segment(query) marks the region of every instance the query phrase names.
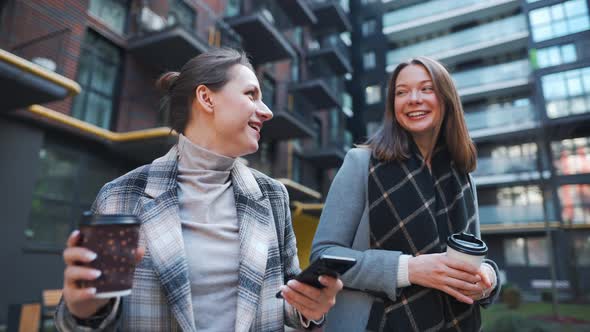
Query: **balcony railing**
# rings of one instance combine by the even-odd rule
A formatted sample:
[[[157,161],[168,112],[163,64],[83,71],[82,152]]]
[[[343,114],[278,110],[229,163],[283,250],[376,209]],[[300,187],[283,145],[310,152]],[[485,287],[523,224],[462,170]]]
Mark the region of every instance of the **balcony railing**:
[[[510,158],[506,157],[502,158],[495,157],[495,158],[490,157],[478,158],[476,171],[473,173],[474,177],[497,175],[513,173],[534,172],[538,170],[536,158],[530,156],[528,157],[524,157]]]
[[[275,26],[280,30],[288,29],[294,26],[288,16],[284,11],[282,7],[274,0],[255,0],[249,3],[250,6],[243,8],[245,9],[244,13],[240,13],[239,15],[248,15],[257,13],[261,13],[264,18],[270,23]]]
[[[528,79],[531,72],[531,68],[528,59],[524,59],[516,61],[502,64],[494,65],[476,69],[459,72],[452,74],[454,80],[458,89],[474,87],[501,82],[522,79]]]
[[[409,58],[422,55],[430,56],[439,59],[443,59],[454,55],[461,52],[468,52],[506,41],[516,36],[527,35],[527,27],[525,15],[518,15],[504,19],[440,37],[421,42],[405,47],[387,52],[387,63],[388,67],[394,66]]]
[[[518,206],[508,206],[486,205],[479,205],[479,215],[482,224],[525,224],[535,222],[542,222],[545,220],[543,204],[530,204],[532,205]],[[555,215],[553,205],[549,202],[547,203],[548,219],[551,220],[555,220]]]
[[[309,0],[312,5],[315,4],[319,4],[332,3],[340,5],[340,6],[346,13],[350,12],[349,4],[349,0]]]
[[[422,18],[452,11],[480,4],[483,2],[479,0],[436,0],[434,1],[430,1],[404,8],[395,10],[387,13],[383,17],[383,28],[387,27],[397,25],[416,20],[418,18]]]
[[[465,112],[465,117],[469,131],[474,136],[482,135],[493,129],[497,129],[502,132],[519,130],[523,128],[532,127],[537,124],[537,115],[535,111],[534,106],[530,105],[492,108],[474,111]]]

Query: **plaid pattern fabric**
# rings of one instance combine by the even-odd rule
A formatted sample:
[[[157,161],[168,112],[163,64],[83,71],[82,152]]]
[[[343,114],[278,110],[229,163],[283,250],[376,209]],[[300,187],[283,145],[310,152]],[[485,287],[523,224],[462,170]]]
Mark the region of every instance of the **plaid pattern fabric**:
[[[449,235],[466,230],[475,225],[476,216],[473,194],[467,174],[461,174],[455,168],[446,148],[438,147],[433,156],[430,172],[417,148],[413,146],[410,158],[402,162],[381,162],[371,158],[368,184],[371,248],[399,251],[416,256],[422,254],[438,253],[446,251],[446,240]],[[395,302],[386,297],[380,298],[373,303],[367,328],[370,331],[478,331],[481,325],[478,305],[468,305],[457,301],[445,293],[434,289],[413,285],[401,289]]]
[[[146,253],[135,272],[132,294],[121,299],[114,306],[120,310],[110,314],[96,331],[196,331],[194,321],[187,262],[181,231],[176,179],[178,162],[178,151],[174,146],[168,154],[105,185],[99,194],[93,206],[94,213],[111,214],[137,214],[142,222],[140,234],[140,245],[146,247]],[[292,229],[287,190],[282,184],[238,162],[231,173],[239,226],[240,260],[238,283],[238,301],[235,331],[284,331],[284,323],[294,327],[301,327],[298,313],[282,300],[274,297],[280,286],[300,272],[294,233]],[[78,327],[62,302],[56,316],[56,325],[60,331],[90,331],[93,329]]]

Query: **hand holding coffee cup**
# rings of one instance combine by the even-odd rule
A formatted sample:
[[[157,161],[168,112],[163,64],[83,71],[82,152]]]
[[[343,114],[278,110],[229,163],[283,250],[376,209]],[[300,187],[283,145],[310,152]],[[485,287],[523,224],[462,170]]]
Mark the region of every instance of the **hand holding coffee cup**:
[[[115,296],[123,296],[130,293],[132,278],[136,263],[140,261],[144,253],[144,249],[137,247],[139,224],[135,216],[94,216],[90,213],[85,213],[80,223],[80,231],[76,230],[68,237],[67,246],[63,255],[65,263],[63,295],[65,304],[73,315],[79,318],[88,318],[109,302],[109,298]],[[113,253],[117,258],[118,264],[113,264]],[[109,232],[111,236],[109,240],[108,233],[104,236],[104,232]]]
[[[447,249],[446,254],[449,258],[467,263],[473,267],[478,269],[478,274],[482,280],[476,283],[480,288],[480,290],[474,291],[462,291],[463,294],[475,300],[478,300],[487,297],[491,291],[492,282],[490,280],[490,275],[482,269],[484,265],[482,266],[483,261],[488,251],[487,245],[480,239],[471,234],[463,232],[449,236],[447,240]]]

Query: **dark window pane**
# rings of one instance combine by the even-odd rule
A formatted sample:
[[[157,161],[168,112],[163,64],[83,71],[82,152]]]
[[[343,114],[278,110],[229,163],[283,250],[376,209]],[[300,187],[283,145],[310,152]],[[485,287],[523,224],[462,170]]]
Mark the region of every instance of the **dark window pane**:
[[[29,227],[25,232],[28,241],[53,246],[61,246],[65,245],[68,235],[72,228],[71,224],[72,212],[70,204],[62,202],[38,198],[34,198],[32,204]]]
[[[120,34],[124,33],[125,22],[127,15],[127,10],[125,1],[117,0],[90,0],[89,7],[89,12],[94,16],[100,19],[103,23],[116,32]]]
[[[72,190],[78,166],[78,157],[74,154],[68,151],[64,150],[49,148],[42,148],[39,155],[40,159],[40,168],[38,173],[36,186],[34,191],[35,195],[56,199],[67,200],[71,200],[73,195]]]
[[[518,266],[522,266],[526,265],[525,250],[525,238],[517,238],[515,239],[504,239],[504,254],[507,265]]]

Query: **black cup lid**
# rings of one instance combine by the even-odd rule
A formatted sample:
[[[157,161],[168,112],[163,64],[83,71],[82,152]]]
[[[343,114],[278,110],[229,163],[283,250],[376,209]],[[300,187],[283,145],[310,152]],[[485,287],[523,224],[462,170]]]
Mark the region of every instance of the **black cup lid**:
[[[487,253],[488,249],[486,244],[481,240],[477,238],[473,235],[468,233],[463,232],[449,236],[447,240],[447,245],[455,250],[466,254],[478,256],[483,256]]]
[[[87,211],[82,214],[80,221],[80,225],[131,225],[140,224],[139,218],[135,215],[115,214],[93,214],[91,211]]]

